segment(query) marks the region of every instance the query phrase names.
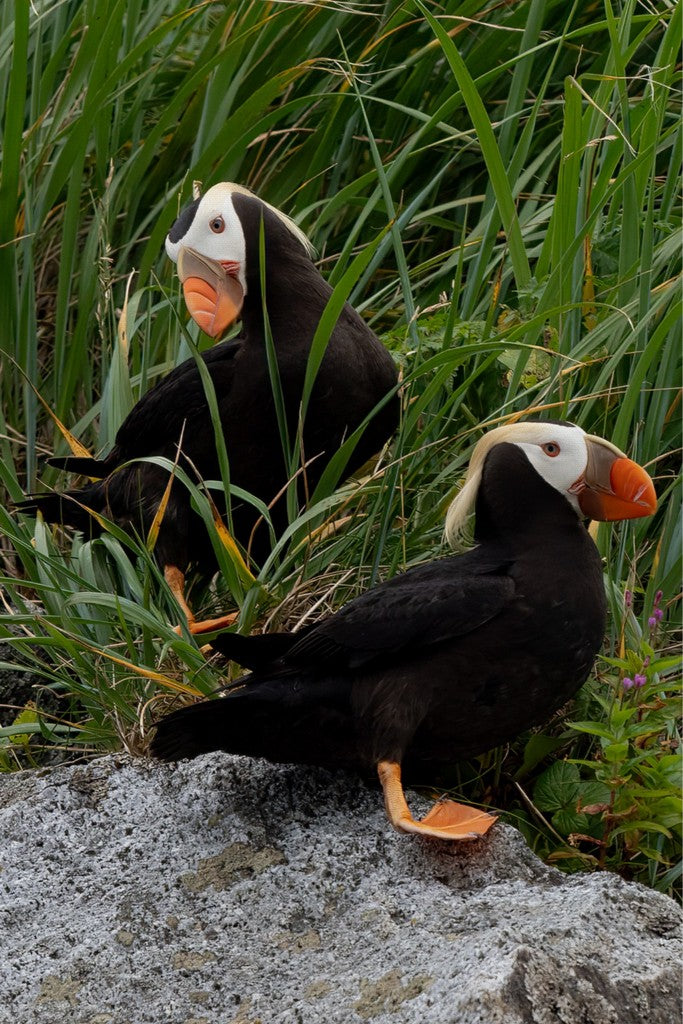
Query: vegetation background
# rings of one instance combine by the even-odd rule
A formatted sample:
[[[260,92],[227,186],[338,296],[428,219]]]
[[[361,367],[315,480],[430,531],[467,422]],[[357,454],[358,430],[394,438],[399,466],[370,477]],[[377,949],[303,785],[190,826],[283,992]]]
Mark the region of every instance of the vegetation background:
[[[676,633],[680,581],[681,161],[680,87],[681,4],[670,0],[442,0],[379,2],[266,0],[8,0],[0,7],[0,92],[2,163],[0,178],[0,344],[2,351],[0,453],[4,665],[41,684],[7,714],[0,735],[0,768],[8,770],[116,747],[143,752],[151,719],[184,695],[208,694],[224,680],[226,665],[205,658],[192,638],[170,630],[178,614],[150,553],[151,539],[129,539],[114,527],[91,545],[10,511],[25,490],[64,486],[63,475],[44,466],[43,455],[69,451],[62,426],[92,451],[106,450],[126,412],[160,375],[206,343],[189,324],[162,240],[195,181],[238,180],[295,217],[315,243],[323,273],[363,314],[400,361],[405,386],[400,434],[374,467],[336,491],[332,471],[267,564],[249,571],[214,523],[205,491],[188,481],[213,537],[223,571],[213,587],[192,593],[197,610],[241,606],[240,630],[293,626],[327,611],[374,581],[442,553],[443,514],[482,428],[524,415],[564,417],[611,439],[648,467],[656,482],[661,509],[652,520],[598,527],[612,612],[604,659],[574,705],[543,731],[469,764],[454,765],[450,783],[461,795],[502,808],[540,854],[572,869],[608,866],[670,892],[680,879],[680,749],[674,693],[680,677]]]

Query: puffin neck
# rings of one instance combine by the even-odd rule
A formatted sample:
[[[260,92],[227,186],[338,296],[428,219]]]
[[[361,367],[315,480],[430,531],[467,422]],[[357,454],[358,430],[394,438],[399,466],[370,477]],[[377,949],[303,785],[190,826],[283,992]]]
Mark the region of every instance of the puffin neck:
[[[305,262],[291,261],[285,266],[266,268],[266,305],[270,327],[275,337],[280,336],[283,330],[294,339],[299,338],[309,343],[314,329],[326,305],[330,290],[311,262],[307,258]],[[262,338],[264,334],[264,318],[261,282],[258,273],[247,273],[247,291],[241,315],[244,331],[248,337]],[[312,325],[311,330],[306,330],[306,325]]]
[[[482,542],[493,539],[504,540],[515,547],[528,545],[530,537],[537,538],[540,532],[546,533],[553,529],[583,529],[580,519],[566,498],[536,472],[522,450],[512,443],[503,442],[492,449],[485,461],[475,509],[475,541]]]
[[[325,283],[302,244],[276,215],[255,198],[236,194],[232,199],[243,227],[246,242],[245,267],[247,291],[241,317],[248,335],[261,336],[263,332],[263,305],[260,260],[261,225],[263,225],[265,256],[265,298],[271,323],[285,317],[290,323],[306,322],[323,309],[329,294],[329,287]]]
[[[306,305],[311,289],[314,297],[321,290],[320,285],[324,285],[324,281],[315,266],[305,253],[296,251],[293,246],[299,244],[293,239],[292,248],[270,245],[266,236],[265,290],[268,308]],[[246,271],[247,295],[252,309],[261,307],[262,286],[258,248],[247,246]]]

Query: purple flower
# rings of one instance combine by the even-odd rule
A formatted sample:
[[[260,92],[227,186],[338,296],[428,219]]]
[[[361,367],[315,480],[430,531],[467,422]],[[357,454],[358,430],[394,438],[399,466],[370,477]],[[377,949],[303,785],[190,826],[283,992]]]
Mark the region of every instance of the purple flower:
[[[630,590],[626,590],[624,594],[624,600],[626,608],[630,608],[632,604],[632,593]]]
[[[630,690],[634,685],[634,680],[628,677],[624,677],[622,681],[622,685],[625,690]]]
[[[654,602],[655,607],[658,607],[660,604],[663,596],[663,592],[662,590],[658,590],[655,595]]]
[[[662,609],[656,606],[653,612],[653,616],[656,620],[658,622],[662,620],[664,614]]]
[[[650,629],[651,630],[655,628],[658,622],[657,618],[653,615],[648,618],[648,625]]]
[[[648,654],[643,660],[643,669],[645,669],[649,666],[650,662],[650,657]]]
[[[633,681],[633,685],[637,687],[641,687],[645,685],[647,681],[646,675],[642,674],[636,674]]]

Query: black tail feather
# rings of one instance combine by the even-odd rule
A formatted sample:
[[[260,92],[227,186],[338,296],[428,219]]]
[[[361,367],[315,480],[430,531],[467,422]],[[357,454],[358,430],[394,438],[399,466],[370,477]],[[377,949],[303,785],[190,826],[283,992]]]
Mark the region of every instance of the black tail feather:
[[[353,767],[358,761],[356,740],[353,730],[349,680],[286,674],[263,678],[248,676],[236,681],[224,696],[181,708],[157,722],[150,750],[154,757],[167,761],[190,758],[216,750],[242,755],[265,758],[274,762],[344,766]]]
[[[103,496],[99,493],[101,485],[93,485],[92,488],[61,493],[55,492],[30,495],[24,500],[13,504],[13,511],[33,516],[40,512],[46,522],[70,526],[92,536],[102,533],[98,523],[88,511],[89,506],[100,512],[103,505]]]
[[[90,457],[69,456],[57,457],[52,456],[46,460],[48,465],[70,472],[88,476],[98,479],[102,479],[111,473],[112,468],[106,459],[102,460]]]
[[[219,699],[192,705],[179,709],[156,723],[156,731],[150,749],[153,756],[164,761],[173,761],[183,758],[192,758],[211,751],[222,748],[224,741],[223,730],[224,710],[219,706],[225,702]]]
[[[253,671],[260,672],[266,671],[279,667],[277,663],[301,637],[305,631],[295,633],[276,632],[268,634],[259,634],[247,636],[233,632],[225,632],[218,635],[211,641],[211,647],[229,660]]]

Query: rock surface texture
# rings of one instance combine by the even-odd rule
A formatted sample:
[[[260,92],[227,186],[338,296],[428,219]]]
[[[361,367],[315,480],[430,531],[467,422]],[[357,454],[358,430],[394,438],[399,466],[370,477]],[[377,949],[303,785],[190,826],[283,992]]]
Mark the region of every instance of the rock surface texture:
[[[86,765],[0,778],[0,1021],[21,1024],[329,1024],[642,1024],[667,1024],[680,1019],[678,964],[681,952],[678,908],[671,899],[607,874],[565,876],[538,861],[514,830],[499,823],[486,839],[454,849],[435,841],[393,834],[384,817],[380,794],[352,777],[214,754],[172,767],[121,757],[102,758]]]

